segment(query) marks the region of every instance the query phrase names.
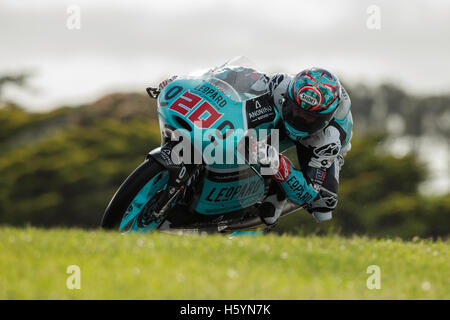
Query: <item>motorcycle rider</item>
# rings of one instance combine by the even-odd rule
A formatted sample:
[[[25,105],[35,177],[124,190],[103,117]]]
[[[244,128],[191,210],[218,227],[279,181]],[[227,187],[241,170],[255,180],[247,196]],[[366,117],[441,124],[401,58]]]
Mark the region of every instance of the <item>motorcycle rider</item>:
[[[339,173],[344,162],[345,155],[351,148],[351,143],[353,122],[350,108],[351,104],[349,96],[337,77],[328,71],[320,68],[305,69],[296,75],[279,74],[269,77],[252,69],[243,67],[239,73],[241,85],[248,86],[248,92],[255,94],[269,91],[273,104],[277,108],[282,120],[277,125],[280,135],[280,151],[265,143],[258,143],[257,150],[258,161],[261,165],[277,168],[272,177],[275,186],[281,187],[282,193],[277,187],[269,189],[269,196],[265,199],[260,207],[260,216],[265,225],[271,227],[277,223],[287,199],[303,206],[319,222],[330,220],[338,200]],[[301,169],[296,169],[286,157],[281,153],[292,145],[296,146],[298,159]],[[159,87],[161,89],[177,77],[173,77],[162,82]],[[236,78],[236,74],[231,74],[224,71],[224,79],[231,77]]]
[[[326,70],[317,68],[311,68],[302,71],[294,76],[286,74],[277,74],[269,80],[268,85],[273,101],[283,120],[280,126],[280,132],[285,134],[288,139],[295,142],[299,162],[301,170],[295,169],[287,158],[269,146],[258,149],[258,157],[267,164],[273,161],[279,161],[279,170],[272,178],[279,183],[287,197],[292,201],[300,204],[305,203],[305,209],[312,214],[318,222],[326,221],[332,219],[332,212],[336,207],[338,199],[337,195],[339,180],[339,173],[344,162],[344,157],[351,147],[351,143],[353,122],[350,108],[351,104],[349,96],[337,77]],[[286,199],[281,198],[277,195],[271,195],[265,201],[266,207],[270,203],[276,210],[262,210],[262,219],[268,225],[276,223],[280,215]],[[306,196],[312,193],[313,199],[309,201]]]

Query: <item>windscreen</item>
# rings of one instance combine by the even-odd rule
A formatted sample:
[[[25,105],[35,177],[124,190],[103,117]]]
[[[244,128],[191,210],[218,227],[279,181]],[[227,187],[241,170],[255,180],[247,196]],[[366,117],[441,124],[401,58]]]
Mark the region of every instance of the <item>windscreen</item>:
[[[259,96],[267,92],[268,88],[268,79],[266,75],[249,66],[253,64],[249,60],[239,56],[220,66],[206,71],[204,70],[190,75],[193,76],[200,77],[225,94],[232,100],[240,102]]]

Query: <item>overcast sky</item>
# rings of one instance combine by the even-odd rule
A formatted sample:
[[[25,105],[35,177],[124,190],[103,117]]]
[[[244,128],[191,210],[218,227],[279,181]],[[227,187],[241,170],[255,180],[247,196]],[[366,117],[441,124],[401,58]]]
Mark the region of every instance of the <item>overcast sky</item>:
[[[12,72],[31,71],[35,74],[31,82],[33,91],[25,93],[10,87],[6,93],[8,97],[20,102],[31,110],[46,110],[62,104],[72,105],[93,100],[108,92],[133,90],[143,92],[146,86],[153,85],[166,76],[185,73],[197,69],[217,65],[235,56],[244,55],[253,60],[261,70],[271,72],[279,71],[295,73],[308,66],[321,66],[337,73],[344,83],[366,82],[373,83],[388,79],[410,90],[421,93],[433,93],[450,92],[450,1],[425,0],[385,1],[375,0],[323,1],[241,0],[207,1],[163,0],[159,1],[139,0],[118,1],[2,0],[0,4],[0,74]],[[69,30],[66,25],[69,15],[66,10],[72,4],[80,7],[81,29]],[[381,30],[369,30],[366,24],[371,15],[366,10],[372,5],[379,6],[381,14]]]

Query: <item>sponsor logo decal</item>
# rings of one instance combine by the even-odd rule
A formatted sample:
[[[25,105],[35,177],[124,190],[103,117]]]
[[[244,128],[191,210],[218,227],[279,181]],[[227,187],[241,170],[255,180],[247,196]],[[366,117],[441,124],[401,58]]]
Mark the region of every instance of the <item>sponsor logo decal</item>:
[[[318,157],[325,157],[336,156],[339,152],[339,146],[335,143],[331,143],[324,146],[314,149],[314,154]]]
[[[300,99],[301,100],[311,105],[315,105],[314,106],[318,104],[318,100],[311,96],[305,93],[301,93],[299,97]]]
[[[266,94],[251,100],[246,101],[247,121],[249,128],[254,128],[264,123],[270,122],[275,119],[275,111],[268,99],[269,92]]]
[[[297,201],[306,203],[312,201],[313,197],[310,193],[305,191],[304,187],[300,181],[294,176],[292,176],[287,182],[287,184],[292,191],[294,192],[297,199]]]
[[[291,169],[291,165],[289,161],[285,156],[281,154],[280,157],[280,162],[278,171],[273,177],[273,179],[277,182],[284,182],[288,179]]]
[[[228,187],[218,188],[213,188],[206,197],[205,200],[209,202],[220,202],[238,200],[242,200],[253,197],[260,192],[261,187],[264,181],[259,180],[256,182],[248,182],[242,185]]]
[[[192,89],[201,93],[212,102],[216,103],[218,106],[222,108],[226,106],[227,102],[225,98],[221,95],[220,91],[217,90],[207,85],[200,85]]]
[[[318,169],[316,171],[316,179],[323,181],[325,180],[326,175],[326,171],[325,171]]]
[[[162,159],[165,161],[167,165],[172,165],[173,163],[171,157],[171,149],[169,148],[161,148],[160,154]]]

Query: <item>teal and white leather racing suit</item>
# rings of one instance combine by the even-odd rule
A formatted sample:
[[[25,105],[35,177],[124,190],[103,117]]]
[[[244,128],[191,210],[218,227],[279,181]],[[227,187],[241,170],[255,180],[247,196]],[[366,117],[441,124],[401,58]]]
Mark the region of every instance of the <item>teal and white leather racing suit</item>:
[[[286,132],[286,128],[281,121],[279,125],[280,131],[280,153],[293,146],[297,147],[297,155],[301,169],[295,169],[288,159],[281,154],[280,159],[280,169],[273,179],[279,183],[287,197],[293,202],[304,206],[319,222],[328,220],[332,218],[332,212],[337,205],[338,195],[339,173],[344,162],[344,157],[351,148],[351,143],[353,123],[351,111],[351,101],[345,89],[342,87],[342,93],[337,112],[329,125],[322,130],[303,140],[293,141]],[[278,74],[268,79],[268,87],[274,103],[280,114],[284,99],[284,95],[292,76],[287,74]],[[263,218],[267,225],[277,221],[287,199],[280,199],[275,195],[271,195],[265,201],[273,204],[275,208],[274,215]]]

